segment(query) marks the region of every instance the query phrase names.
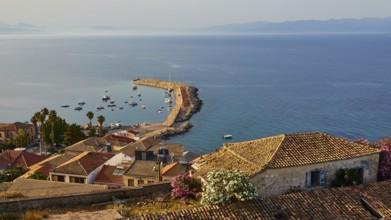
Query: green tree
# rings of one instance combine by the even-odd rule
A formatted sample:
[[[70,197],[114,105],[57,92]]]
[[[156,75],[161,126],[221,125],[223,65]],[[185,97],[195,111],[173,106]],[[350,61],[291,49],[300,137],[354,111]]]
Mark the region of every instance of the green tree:
[[[21,165],[16,165],[16,166],[6,170],[1,174],[0,175],[0,182],[10,182],[14,180],[28,171],[28,169]]]
[[[88,136],[91,137],[95,137],[96,135],[96,129],[95,128],[91,128],[88,132]]]
[[[56,145],[58,145],[64,142],[64,136],[69,126],[63,118],[57,117],[54,124],[54,141]],[[51,131],[52,127],[51,126],[51,122],[47,121],[44,125],[43,127],[45,132],[44,140],[47,142],[51,142],[52,140]]]
[[[240,171],[218,170],[211,170],[207,175],[207,179],[204,185],[204,190],[201,203],[204,204],[227,204],[237,200],[242,201],[253,199],[257,196],[256,188],[249,182],[249,178],[244,172]]]
[[[16,146],[16,147],[21,148],[26,147],[29,141],[29,136],[25,134],[24,130],[23,129],[19,129],[18,131],[18,135],[15,137],[14,142]]]
[[[30,120],[31,124],[32,123],[34,127],[34,141],[37,137],[38,131],[38,124],[37,126],[38,118],[34,115],[33,115]]]
[[[99,124],[99,136],[102,137],[103,135],[103,124],[105,120],[105,117],[102,115],[101,115],[97,117],[97,120]]]
[[[86,115],[90,122],[89,123],[89,129],[93,128],[92,127],[92,120],[94,116],[94,113],[90,111],[86,113]]]
[[[51,138],[52,148],[55,152],[56,149],[55,142],[55,125],[57,118],[57,114],[55,110],[51,110],[49,113],[49,115],[48,119],[51,125]]]
[[[69,125],[65,133],[64,134],[64,144],[68,146],[69,146],[80,141],[85,139],[86,137],[86,136],[83,132],[81,127],[78,125],[74,123],[70,125]]]
[[[43,180],[47,180],[48,178],[46,175],[41,172],[37,171],[35,172],[28,177],[28,179],[34,179]]]

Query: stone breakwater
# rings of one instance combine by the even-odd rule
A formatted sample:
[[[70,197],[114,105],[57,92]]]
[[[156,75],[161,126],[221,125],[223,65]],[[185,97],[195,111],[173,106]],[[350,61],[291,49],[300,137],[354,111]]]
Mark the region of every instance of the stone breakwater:
[[[189,121],[192,115],[200,110],[202,102],[198,97],[198,90],[197,88],[183,83],[166,81],[157,79],[140,79],[134,81],[134,84],[159,88],[173,91],[175,98],[175,105],[171,112],[164,123],[162,124],[167,125],[168,128],[163,131],[154,134],[155,137],[162,138],[167,138],[174,135],[183,133],[192,127],[191,123]]]

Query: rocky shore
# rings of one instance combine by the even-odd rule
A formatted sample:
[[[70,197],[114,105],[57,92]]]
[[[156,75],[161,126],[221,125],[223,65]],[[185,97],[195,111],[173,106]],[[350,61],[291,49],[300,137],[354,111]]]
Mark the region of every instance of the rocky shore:
[[[167,90],[173,91],[175,98],[175,105],[173,109],[169,115],[164,123],[167,127],[167,128],[157,133],[154,133],[154,137],[166,139],[171,136],[184,133],[188,131],[192,126],[192,125],[189,121],[192,115],[201,110],[202,102],[198,96],[198,90],[197,88],[183,83],[166,81],[157,79],[139,79],[134,81],[134,84],[143,86],[147,86],[159,88]]]

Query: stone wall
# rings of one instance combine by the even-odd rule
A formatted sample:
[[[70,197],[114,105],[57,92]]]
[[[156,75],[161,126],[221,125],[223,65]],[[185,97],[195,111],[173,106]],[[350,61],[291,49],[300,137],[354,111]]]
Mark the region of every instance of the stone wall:
[[[19,212],[31,209],[53,208],[56,207],[61,208],[74,207],[85,206],[95,204],[108,202],[112,201],[113,196],[120,199],[136,199],[140,198],[144,196],[150,196],[159,193],[168,193],[171,189],[170,182],[163,182],[154,184],[146,185],[142,187],[134,188],[126,188],[109,190],[101,192],[90,193],[82,194],[78,194],[63,196],[42,197],[36,198],[31,198],[17,199],[5,201],[0,201],[0,212]]]
[[[292,167],[273,169],[266,169],[262,172],[250,178],[250,182],[256,186],[259,194],[262,197],[287,193],[290,187],[298,187],[304,191],[315,189],[321,187],[306,187],[306,173],[312,170],[321,169],[325,172],[325,186],[328,187],[335,178],[336,171],[339,169],[352,168],[359,168],[368,165],[363,171],[364,183],[376,182],[377,178],[379,157],[379,153],[367,156],[344,160],[335,161]]]

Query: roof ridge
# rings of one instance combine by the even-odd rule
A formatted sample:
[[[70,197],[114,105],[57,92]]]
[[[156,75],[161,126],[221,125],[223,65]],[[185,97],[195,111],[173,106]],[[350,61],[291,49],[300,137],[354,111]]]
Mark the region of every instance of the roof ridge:
[[[224,145],[222,148],[223,149],[225,149],[232,154],[242,160],[252,165],[256,165],[256,164],[252,162],[241,156],[235,152]]]
[[[75,161],[79,164],[81,168],[85,171],[86,175],[88,175],[88,173],[80,162],[80,160]]]
[[[61,164],[54,168],[56,169],[71,163],[80,159],[89,153],[90,152],[86,151],[78,155],[65,162]]]
[[[284,141],[286,140],[287,134],[280,134],[282,135],[272,136],[275,137],[282,136],[282,139],[279,144],[275,149],[275,150],[271,156],[270,157],[267,163],[266,162],[263,168],[268,166],[268,164],[272,161],[279,150]],[[252,175],[255,175],[263,170],[263,169],[258,172]]]

